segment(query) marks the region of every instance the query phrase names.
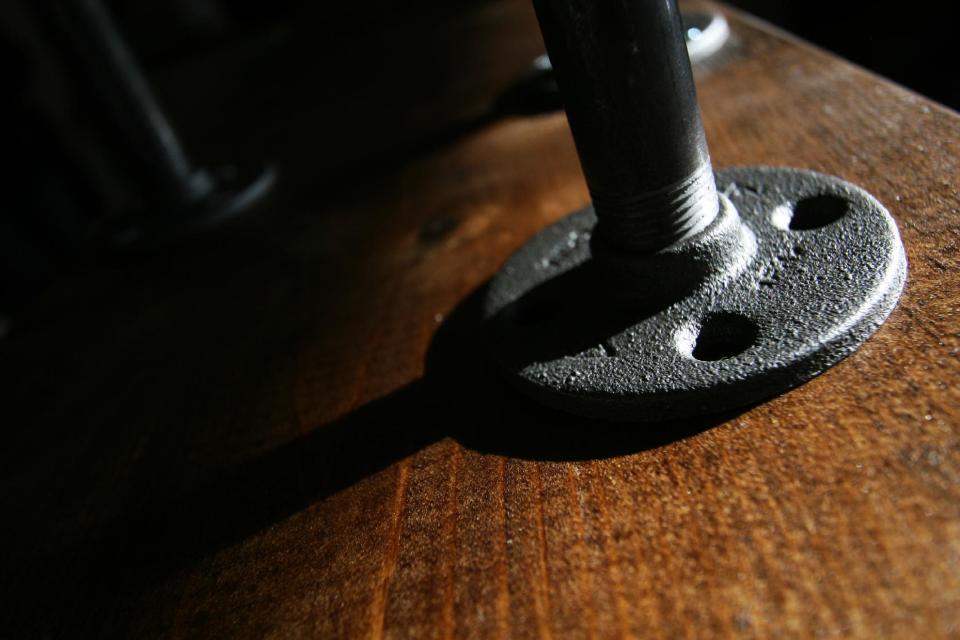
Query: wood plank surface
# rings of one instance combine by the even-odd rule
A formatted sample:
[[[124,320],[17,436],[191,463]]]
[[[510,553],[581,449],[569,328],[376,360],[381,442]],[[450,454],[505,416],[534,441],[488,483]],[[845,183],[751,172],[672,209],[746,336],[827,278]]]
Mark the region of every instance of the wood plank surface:
[[[0,345],[0,492],[3,637],[636,638],[782,637],[943,638],[960,635],[960,429],[958,285],[960,116],[757,22],[728,12],[735,39],[696,73],[714,166],[765,164],[811,168],[857,182],[887,204],[900,226],[911,267],[906,293],[887,324],[858,353],[799,389],[742,412],[681,423],[607,426],[547,411],[510,392],[487,365],[480,336],[479,303],[486,280],[533,233],[589,201],[563,115],[492,117],[486,108],[543,48],[529,2],[502,0],[471,7],[419,2],[373,21],[326,13],[156,72],[160,92],[196,152],[211,158],[276,159],[281,177],[276,195],[262,210],[210,241],[152,255],[96,260],[52,289]]]

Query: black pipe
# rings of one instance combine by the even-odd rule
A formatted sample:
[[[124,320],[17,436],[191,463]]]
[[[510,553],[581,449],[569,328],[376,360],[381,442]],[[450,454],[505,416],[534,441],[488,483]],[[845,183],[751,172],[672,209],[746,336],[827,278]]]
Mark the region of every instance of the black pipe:
[[[186,209],[205,198],[213,191],[214,183],[207,172],[192,165],[175,131],[158,102],[127,44],[100,0],[55,0],[52,5],[61,30],[71,41],[72,50],[93,83],[112,120],[125,137],[130,148],[138,155],[148,171],[150,178],[159,188],[159,192],[168,202],[167,210]]]
[[[676,0],[533,0],[548,53],[556,71],[571,128],[599,222],[595,231],[596,239],[626,252],[652,253],[686,239],[705,229],[717,215],[719,204]]]

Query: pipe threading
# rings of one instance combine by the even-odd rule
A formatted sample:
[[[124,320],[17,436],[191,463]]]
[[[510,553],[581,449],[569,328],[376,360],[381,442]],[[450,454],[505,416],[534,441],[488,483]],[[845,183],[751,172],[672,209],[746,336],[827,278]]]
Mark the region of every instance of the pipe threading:
[[[676,0],[636,0],[617,2],[589,0],[534,0],[546,45],[562,92],[571,129],[598,218],[596,237],[609,248],[642,256],[668,248],[701,232],[717,217],[719,205],[682,25]]]
[[[599,220],[595,233],[601,241],[616,248],[637,253],[653,253],[689,239],[706,229],[715,219],[720,208],[713,171],[708,161],[691,175],[680,181],[658,190],[629,196],[612,196],[591,190],[591,197]]]

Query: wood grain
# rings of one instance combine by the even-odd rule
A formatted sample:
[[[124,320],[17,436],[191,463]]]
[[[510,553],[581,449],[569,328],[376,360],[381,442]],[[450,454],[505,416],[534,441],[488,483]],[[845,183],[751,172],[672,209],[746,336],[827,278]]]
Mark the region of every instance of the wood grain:
[[[276,158],[282,177],[276,196],[260,213],[207,243],[157,255],[93,263],[52,290],[0,346],[3,591],[5,637],[240,637],[403,638],[956,637],[960,632],[960,434],[958,284],[960,118],[956,114],[743,16],[730,14],[735,41],[698,73],[698,89],[715,166],[785,164],[828,172],[860,184],[888,205],[900,226],[911,265],[906,293],[888,323],[857,354],[799,389],[743,412],[682,423],[610,427],[546,411],[509,392],[485,363],[477,311],[483,285],[511,253],[538,230],[588,201],[563,115],[488,118],[484,109],[543,47],[528,2],[491,1],[465,11],[417,4],[372,23],[324,14],[157,72],[160,91],[197,152],[212,158]]]

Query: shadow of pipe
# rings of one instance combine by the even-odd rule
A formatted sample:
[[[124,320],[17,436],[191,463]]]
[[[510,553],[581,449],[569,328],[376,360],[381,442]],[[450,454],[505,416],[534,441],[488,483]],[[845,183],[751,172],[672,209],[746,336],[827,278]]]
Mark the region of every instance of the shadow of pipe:
[[[576,461],[636,454],[690,437],[730,419],[734,414],[665,423],[613,424],[587,420],[541,407],[510,389],[485,363],[480,289],[461,304],[439,329],[430,346],[424,378],[359,408],[340,419],[209,480],[189,492],[158,503],[145,504],[121,521],[115,522],[101,538],[65,552],[70,558],[86,557],[86,569],[98,577],[83,599],[103,603],[117,594],[135,592],[148,584],[162,583],[165,578],[336,493],[445,438],[452,438],[463,446],[486,453],[531,460]],[[48,559],[53,564],[65,562],[62,556]]]

